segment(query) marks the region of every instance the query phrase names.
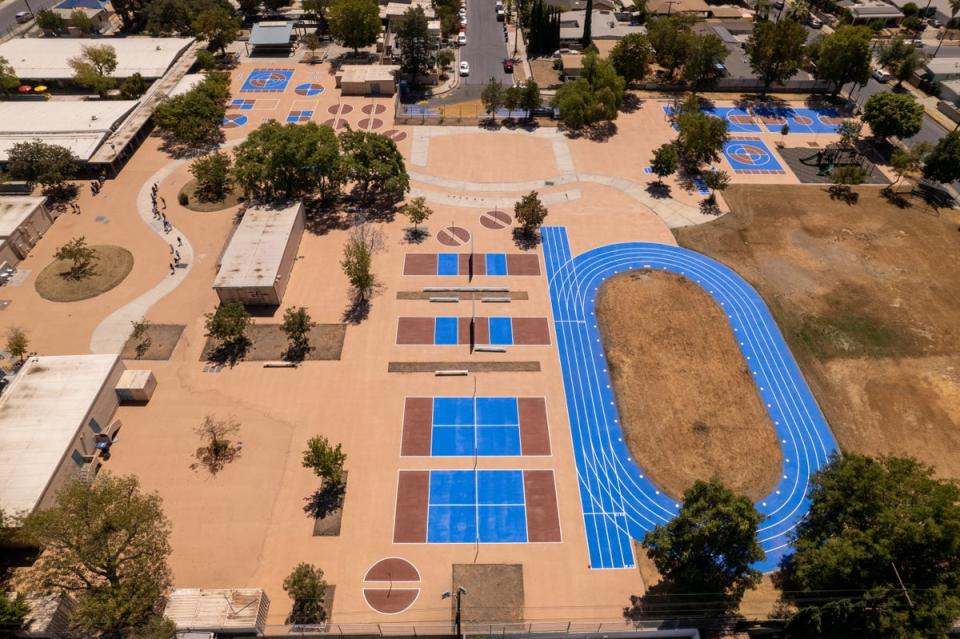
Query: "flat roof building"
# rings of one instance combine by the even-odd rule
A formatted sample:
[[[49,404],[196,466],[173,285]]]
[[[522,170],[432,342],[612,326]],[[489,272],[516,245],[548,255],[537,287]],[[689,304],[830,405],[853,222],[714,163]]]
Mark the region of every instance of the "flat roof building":
[[[5,511],[26,513],[52,505],[57,492],[68,481],[86,476],[91,479],[98,469],[95,436],[107,432],[118,403],[115,386],[125,368],[118,355],[44,356],[29,357],[0,396],[0,501]]]
[[[173,622],[178,632],[204,632],[222,634],[259,634],[263,631],[269,606],[269,599],[262,589],[250,588],[177,588],[169,595],[163,616]]]
[[[388,96],[393,95],[396,90],[396,81],[395,74],[401,68],[397,65],[345,65],[340,68],[335,75],[336,87],[341,89],[341,95],[355,95]]]
[[[3,269],[14,266],[27,256],[29,252],[55,220],[56,216],[46,205],[46,198],[26,196],[0,196],[0,277],[2,277]]]
[[[0,55],[6,59],[21,80],[43,81],[70,80],[74,73],[67,60],[81,55],[84,46],[112,46],[116,51],[118,65],[112,76],[118,79],[125,79],[137,72],[146,79],[154,79],[162,77],[173,63],[193,42],[193,38],[155,38],[138,36],[121,38],[15,38],[0,44]]]
[[[253,25],[250,37],[246,44],[248,56],[251,52],[250,47],[253,53],[276,52],[290,51],[292,44],[294,21],[263,21]]]
[[[592,14],[591,27],[591,40],[598,40],[609,39],[618,40],[629,34],[638,33],[646,33],[646,27],[639,25],[619,21],[613,12],[593,10]],[[560,13],[560,43],[574,43],[582,39],[586,15],[586,10],[575,10]]]
[[[304,215],[302,201],[282,209],[261,206],[248,208],[230,240],[221,260],[220,266],[213,287],[222,303],[239,302],[248,305],[279,305],[288,282],[304,228]]]
[[[894,26],[899,24],[905,16],[896,6],[880,0],[845,0],[837,4],[848,13],[853,24],[867,24],[878,21],[886,26]]]

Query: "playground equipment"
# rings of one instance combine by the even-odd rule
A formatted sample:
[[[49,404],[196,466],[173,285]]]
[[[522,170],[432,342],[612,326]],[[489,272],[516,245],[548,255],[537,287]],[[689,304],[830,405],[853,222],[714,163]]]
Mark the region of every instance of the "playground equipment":
[[[817,151],[812,155],[798,159],[802,164],[818,167],[818,176],[829,176],[836,167],[841,166],[856,165],[868,173],[871,167],[861,152],[853,148],[833,145]]]

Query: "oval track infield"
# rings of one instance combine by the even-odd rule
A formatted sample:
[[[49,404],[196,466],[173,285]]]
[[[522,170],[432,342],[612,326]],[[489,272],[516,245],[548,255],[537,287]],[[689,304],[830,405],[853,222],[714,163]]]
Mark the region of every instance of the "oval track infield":
[[[809,479],[837,449],[834,437],[764,302],[751,286],[732,270],[703,255],[674,246],[648,243],[623,243],[598,248],[572,258],[564,227],[544,227],[541,233],[571,429],[591,568],[626,568],[634,566],[631,538],[640,539],[649,529],[672,518],[680,505],[660,492],[633,460],[623,438],[595,314],[595,298],[601,282],[618,273],[639,269],[669,270],[701,285],[723,309],[779,439],[784,460],[781,478],[775,490],[755,505],[766,518],[759,528],[759,539],[767,555],[756,567],[765,571],[773,570],[789,544],[789,535],[809,507]]]

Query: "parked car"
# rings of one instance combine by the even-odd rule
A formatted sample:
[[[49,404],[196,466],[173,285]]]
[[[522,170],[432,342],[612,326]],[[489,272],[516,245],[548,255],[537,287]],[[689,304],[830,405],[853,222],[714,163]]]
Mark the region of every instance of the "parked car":
[[[22,24],[28,22],[34,18],[34,15],[29,11],[22,11],[15,14],[15,18],[16,22]]]
[[[459,14],[461,17],[466,15],[467,11],[465,7],[461,7],[459,10]]]
[[[467,38],[465,33],[461,31],[458,35],[457,40],[458,45],[463,46],[467,44]]]
[[[504,72],[509,73],[513,73],[514,67],[514,61],[508,58],[503,60],[503,68]]]
[[[468,24],[468,20],[466,16],[464,14],[460,19],[460,23],[461,27],[465,26]]]
[[[814,29],[818,29],[822,28],[823,24],[821,20],[815,16],[809,14],[807,21],[808,26]]]
[[[469,68],[469,63],[466,61],[461,61],[459,69],[460,76],[468,76],[470,71]]]
[[[872,72],[872,77],[877,81],[881,83],[886,83],[890,79],[891,75],[885,70],[877,66]]]
[[[496,13],[496,17],[498,21],[503,21],[505,16],[505,12],[502,8],[501,9],[497,9]]]

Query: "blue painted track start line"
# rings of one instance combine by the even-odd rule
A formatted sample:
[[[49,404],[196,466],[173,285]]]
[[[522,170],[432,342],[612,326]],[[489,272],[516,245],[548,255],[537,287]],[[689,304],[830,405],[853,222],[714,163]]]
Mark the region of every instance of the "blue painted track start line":
[[[765,571],[773,570],[788,548],[789,536],[809,507],[810,478],[838,450],[833,435],[764,302],[752,287],[731,269],[703,255],[674,246],[649,243],[626,243],[603,246],[572,258],[565,227],[543,227],[542,238],[575,457],[591,567],[595,569],[626,568],[634,566],[631,538],[639,539],[656,525],[670,521],[681,505],[660,492],[635,463],[624,441],[595,316],[595,296],[603,281],[620,272],[639,269],[668,270],[700,284],[724,310],[784,452],[781,478],[774,491],[755,505],[764,517],[757,534],[767,557],[755,567]]]

